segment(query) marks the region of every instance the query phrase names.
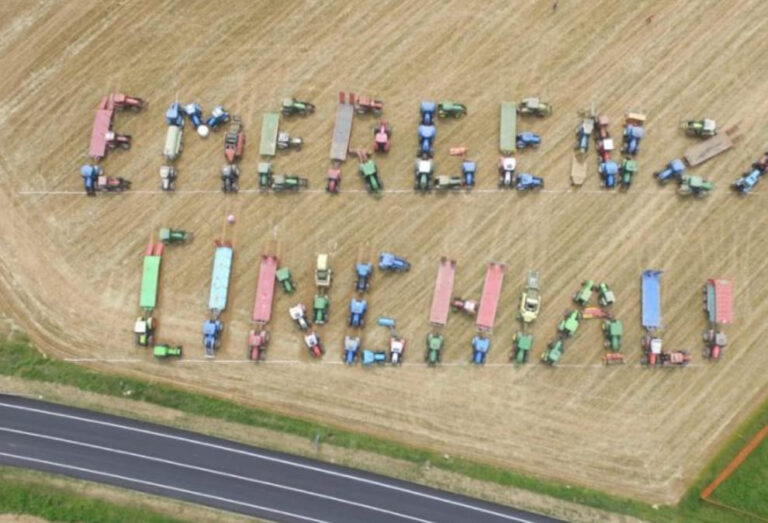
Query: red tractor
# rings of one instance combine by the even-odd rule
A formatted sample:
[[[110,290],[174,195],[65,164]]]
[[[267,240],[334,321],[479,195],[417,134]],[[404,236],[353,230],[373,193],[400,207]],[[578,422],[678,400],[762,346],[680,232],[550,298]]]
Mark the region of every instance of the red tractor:
[[[673,365],[676,366],[684,366],[690,363],[692,358],[691,354],[688,353],[688,351],[673,351],[669,352],[663,352],[661,362],[663,366]]]
[[[374,99],[364,96],[358,96],[355,101],[355,111],[359,114],[363,114],[372,113],[376,115],[380,115],[383,110],[383,101]]]
[[[99,176],[97,182],[97,189],[106,192],[121,192],[130,188],[131,185],[130,181],[121,177],[117,177]]]
[[[258,331],[256,330],[251,330],[248,337],[247,348],[247,355],[250,360],[255,361],[259,361],[263,358],[266,347],[269,341],[269,333],[265,330]]]
[[[328,169],[327,178],[326,191],[332,194],[337,194],[340,188],[341,174],[341,170],[337,167],[333,166]]]
[[[387,153],[390,147],[391,129],[386,121],[382,119],[374,129],[373,131],[374,137],[374,143],[373,148],[375,152]]]
[[[306,346],[309,351],[311,356],[315,358],[321,358],[325,351],[323,346],[316,332],[312,330],[310,333],[304,336],[304,341]]]
[[[108,131],[105,135],[106,144],[109,149],[113,149],[120,148],[128,151],[131,147],[131,141],[132,139],[130,135],[120,134],[116,133],[112,131]]]
[[[112,99],[115,109],[122,110],[128,109],[134,111],[139,111],[144,107],[145,103],[143,99],[127,95],[123,93],[116,92],[112,95]]]

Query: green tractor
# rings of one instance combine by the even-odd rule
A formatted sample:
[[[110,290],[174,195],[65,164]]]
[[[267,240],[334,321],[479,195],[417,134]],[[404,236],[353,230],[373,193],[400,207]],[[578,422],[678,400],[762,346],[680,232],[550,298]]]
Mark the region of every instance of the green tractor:
[[[536,97],[529,97],[523,99],[519,105],[518,111],[521,116],[531,116],[544,117],[552,114],[552,106]]]
[[[577,305],[582,306],[586,306],[590,299],[593,293],[594,287],[594,281],[588,280],[582,283],[582,288],[573,296],[573,300]]]
[[[295,175],[274,175],[271,179],[271,188],[277,192],[298,191],[302,188],[306,188],[308,185],[308,180]]]
[[[171,357],[181,357],[182,353],[182,346],[173,346],[166,344],[154,345],[153,351],[154,357],[159,359],[163,359]]]
[[[429,191],[431,187],[434,170],[432,159],[422,159],[420,158],[415,160],[414,173],[414,189],[421,191]]]
[[[607,283],[601,282],[598,286],[598,302],[601,307],[605,308],[610,306],[614,304],[616,300],[613,291],[609,287]]]
[[[378,170],[374,160],[368,159],[359,164],[359,172],[365,182],[367,188],[372,194],[379,195],[382,189],[380,180],[378,174]]]
[[[700,120],[686,120],[681,122],[681,127],[687,135],[703,138],[711,137],[717,134],[716,121],[711,119],[704,119]]]
[[[273,174],[272,164],[268,162],[259,162],[257,170],[258,174],[259,185],[259,189],[263,191],[267,190],[270,187]]]
[[[282,102],[281,112],[285,116],[299,115],[304,116],[312,113],[315,111],[315,107],[312,103],[292,98],[285,98]]]
[[[134,325],[134,331],[136,344],[144,347],[148,347],[154,343],[154,337],[155,323],[152,316],[148,316],[146,317],[138,317]]]
[[[514,338],[513,354],[514,362],[517,364],[523,364],[527,362],[533,345],[533,335],[528,333],[518,332]]]
[[[634,176],[638,170],[638,166],[636,161],[628,158],[624,158],[620,165],[620,173],[619,180],[622,188],[626,189],[630,187]]]
[[[440,361],[440,353],[444,344],[444,338],[442,335],[433,333],[428,334],[426,339],[427,343],[427,348],[426,361],[428,365],[433,366],[437,365]]]
[[[561,359],[564,352],[564,341],[561,337],[555,341],[548,343],[547,348],[543,352],[541,356],[541,361],[551,366],[556,365]]]
[[[158,235],[160,240],[163,244],[173,244],[184,243],[188,240],[190,235],[184,230],[179,229],[165,228],[161,228]]]
[[[314,323],[321,325],[326,323],[328,318],[328,314],[330,303],[329,297],[326,295],[322,295],[318,294],[314,296],[313,305],[313,312],[314,310],[313,319]]]
[[[277,270],[275,274],[276,279],[278,283],[282,285],[284,291],[288,294],[292,294],[295,290],[295,285],[292,279],[292,274],[289,268],[284,267]]]
[[[678,193],[683,196],[692,195],[699,198],[703,198],[707,196],[714,187],[714,184],[698,176],[687,175],[682,177],[680,185],[678,189]]]
[[[444,101],[438,104],[438,116],[442,118],[449,117],[459,118],[467,114],[467,110],[466,106],[460,103],[449,101]]]
[[[571,337],[575,334],[578,329],[582,315],[579,310],[574,309],[566,314],[564,319],[558,324],[558,333],[564,336]]]
[[[620,320],[614,319],[610,319],[603,322],[602,326],[605,338],[604,346],[612,352],[618,352],[621,347],[621,341],[623,333],[623,326]]]

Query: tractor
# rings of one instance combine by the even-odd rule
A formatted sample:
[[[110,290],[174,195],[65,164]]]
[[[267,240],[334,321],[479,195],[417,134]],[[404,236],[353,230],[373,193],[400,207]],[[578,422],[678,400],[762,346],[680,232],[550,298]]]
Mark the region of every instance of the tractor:
[[[380,115],[383,110],[383,101],[375,99],[364,96],[358,96],[355,101],[355,110],[358,114],[362,115],[372,113],[375,115]]]
[[[129,110],[137,112],[144,108],[145,102],[142,98],[130,96],[123,93],[116,92],[112,96],[113,103],[116,110]]]
[[[598,170],[602,180],[602,184],[605,188],[610,189],[615,188],[617,177],[619,173],[619,166],[615,161],[609,160],[600,163]]]
[[[389,252],[384,252],[380,254],[378,266],[380,270],[384,271],[401,272],[405,272],[410,271],[411,265],[405,258]]]
[[[542,362],[552,366],[556,365],[560,360],[564,352],[564,340],[561,338],[547,344],[547,348],[542,352],[541,359]]]
[[[138,317],[134,325],[135,343],[140,346],[151,346],[154,342],[155,321],[153,317],[150,316],[146,317]]]
[[[580,290],[573,296],[573,301],[578,305],[584,307],[588,302],[591,299],[594,288],[594,281],[590,280],[582,282],[582,286]]]
[[[361,162],[359,166],[359,174],[363,177],[367,190],[371,193],[378,195],[381,193],[382,188],[376,164],[372,159],[368,159]]]
[[[389,340],[389,358],[390,362],[394,365],[401,365],[404,354],[406,343],[405,339],[397,335],[392,335]]]
[[[186,231],[181,229],[165,228],[160,228],[158,234],[159,239],[162,243],[167,245],[172,244],[186,243],[190,236]]]
[[[123,134],[116,133],[112,131],[108,131],[105,135],[106,144],[109,149],[116,149],[129,150],[131,147],[131,143],[132,139],[131,135]]]
[[[616,319],[603,320],[602,327],[605,339],[604,344],[607,349],[613,352],[618,352],[621,347],[621,341],[623,333],[623,325],[621,321]]]
[[[716,360],[720,358],[724,349],[727,344],[727,334],[721,331],[711,328],[704,332],[703,337],[705,345],[704,356],[708,359]]]
[[[582,318],[581,312],[575,309],[565,314],[564,319],[559,324],[557,330],[562,336],[571,337],[575,334],[579,327],[579,323]]]
[[[362,293],[368,291],[370,288],[370,280],[373,270],[373,265],[370,263],[356,263],[355,267],[356,275],[356,279],[355,290]]]
[[[649,335],[644,335],[641,339],[641,347],[643,352],[642,363],[654,367],[662,363],[663,346],[662,339],[658,337],[653,337]]]
[[[311,114],[315,111],[315,107],[312,103],[292,98],[286,98],[282,100],[281,112],[285,116],[299,115],[304,116]]]
[[[269,335],[267,331],[263,329],[259,331],[255,330],[251,330],[248,336],[247,345],[247,357],[253,361],[259,361],[263,359],[265,350],[269,342]]]
[[[634,156],[637,154],[640,142],[644,135],[644,128],[641,126],[632,124],[628,124],[624,127],[623,136],[622,152],[627,155]]]
[[[709,195],[710,191],[714,188],[714,184],[698,176],[686,175],[682,176],[680,185],[678,188],[678,194],[686,196],[691,194],[698,198],[703,198]]]
[[[182,346],[173,346],[166,344],[161,344],[159,345],[155,345],[153,349],[153,354],[155,358],[162,359],[172,357],[182,357]]]
[[[191,103],[184,106],[183,110],[186,115],[199,135],[204,138],[208,136],[209,130],[203,121],[202,116],[202,109],[198,103]]]
[[[637,161],[626,158],[623,158],[619,170],[619,180],[622,188],[627,189],[630,187],[635,174],[637,173],[638,168]]]
[[[272,164],[268,162],[259,162],[257,169],[259,184],[259,189],[263,191],[267,190],[269,188],[273,174]]]
[[[211,358],[213,357],[215,352],[220,346],[220,338],[224,328],[224,323],[217,319],[212,318],[205,321],[202,329],[203,341],[206,357]]]
[[[511,156],[509,157],[501,157],[498,164],[499,180],[498,184],[500,188],[512,188],[515,184],[515,175],[516,161],[515,157]]]
[[[538,148],[541,143],[541,139],[540,135],[532,132],[523,132],[516,135],[516,145],[517,149]]]
[[[352,365],[356,363],[361,343],[359,337],[351,337],[346,335],[344,339],[343,356],[343,361],[348,365]]]
[[[212,130],[215,130],[225,123],[227,123],[230,119],[230,115],[223,106],[219,105],[212,108],[211,114],[206,123],[207,127]]]
[[[518,315],[519,319],[524,323],[530,323],[536,320],[540,310],[539,275],[537,271],[530,271],[528,277],[526,284],[521,295],[520,307]]]
[[[96,190],[97,190],[98,178],[103,175],[103,169],[100,165],[90,164],[83,164],[80,169],[80,173],[83,179],[84,187],[85,191],[88,196],[95,196]]]
[[[425,359],[429,366],[436,366],[440,361],[440,354],[444,344],[444,339],[443,335],[435,333],[429,333],[426,338],[427,351]]]
[[[615,295],[611,289],[609,288],[608,284],[604,282],[600,282],[597,287],[598,295],[598,302],[601,307],[609,307],[615,303]]]
[[[463,188],[463,180],[461,176],[453,176],[441,175],[436,177],[435,185],[435,189],[439,191],[445,191],[459,189]]]
[[[661,357],[661,366],[686,366],[691,362],[692,358],[691,354],[687,351],[672,351],[668,352],[662,352]]]
[[[319,337],[315,331],[312,331],[304,336],[304,342],[312,357],[316,358],[320,358],[324,355],[325,350],[321,342]]]
[[[478,302],[475,300],[465,300],[459,297],[454,297],[452,300],[451,305],[454,311],[461,311],[473,317],[477,312]]]
[[[462,161],[462,168],[463,184],[467,189],[471,189],[475,184],[475,179],[477,168],[477,163],[473,161]]]
[[[431,188],[434,169],[433,164],[433,160],[429,159],[418,159],[415,161],[414,174],[415,179],[414,184],[414,189],[421,191],[429,191]]]
[[[352,327],[363,327],[365,323],[365,315],[367,311],[367,301],[363,299],[352,298],[350,301],[349,308],[350,316],[349,314],[348,325]]]
[[[435,113],[436,109],[436,105],[434,101],[422,101],[420,105],[420,121],[421,125],[432,126],[434,121]]]
[[[523,364],[527,362],[533,345],[533,335],[528,333],[518,332],[515,336],[513,342],[513,354],[512,356],[516,364]]]
[[[318,294],[314,296],[313,303],[313,319],[314,323],[320,325],[324,324],[328,321],[328,317],[330,302],[328,295]]]
[[[522,100],[518,107],[518,113],[522,116],[531,116],[544,117],[552,114],[552,108],[550,104],[542,101],[537,97],[529,97]]]
[[[299,190],[308,186],[308,180],[297,175],[274,175],[271,179],[271,187],[274,192],[298,192]]]
[[[395,319],[390,317],[380,316],[377,319],[377,325],[382,327],[389,328],[392,332],[396,332],[394,331],[396,324]]]
[[[166,125],[171,126],[182,127],[184,123],[184,113],[181,106],[178,101],[172,103],[170,107],[166,110],[165,115]]]
[[[96,188],[100,191],[107,192],[122,192],[130,188],[131,182],[125,178],[119,177],[108,177],[102,175],[97,178]]]
[[[391,129],[388,123],[383,119],[379,121],[378,125],[374,127],[373,132],[374,137],[373,148],[374,152],[385,153],[389,152],[391,137]]]
[[[589,139],[594,129],[594,119],[590,117],[591,118],[584,118],[582,122],[579,126],[576,133],[577,139],[577,144],[576,149],[583,155],[587,153],[589,144]]]
[[[331,285],[333,271],[330,267],[329,254],[325,253],[322,253],[317,256],[315,272],[315,283],[317,287],[326,289],[330,287]]]
[[[490,339],[477,333],[472,339],[471,343],[472,349],[472,362],[476,365],[480,365],[484,364],[488,352],[490,348]]]
[[[242,123],[239,116],[233,116],[231,120],[229,129],[225,135],[225,158],[229,163],[233,163],[242,157],[245,141],[244,133],[242,130]]]
[[[171,191],[175,190],[176,186],[176,180],[178,176],[178,170],[173,166],[165,165],[160,167],[159,173],[161,178],[161,189],[164,191]]]
[[[420,125],[418,128],[419,148],[417,152],[417,155],[423,158],[431,158],[433,155],[433,147],[436,136],[436,127],[433,125]]]
[[[307,317],[306,307],[302,304],[298,304],[294,306],[289,308],[289,315],[294,321],[301,331],[306,331],[309,329],[310,325],[309,319]]]
[[[289,268],[284,267],[277,270],[275,274],[276,280],[282,287],[285,293],[292,294],[295,290],[295,285],[292,278],[292,274]]]
[[[522,173],[517,175],[515,187],[518,191],[528,191],[540,189],[544,188],[544,182],[543,178],[533,175],[529,173]]]
[[[732,187],[742,194],[748,194],[759,182],[761,177],[768,169],[768,152],[760,160],[752,165],[752,170],[746,173],[733,183]]]
[[[443,101],[438,104],[438,116],[441,118],[451,117],[455,118],[459,118],[467,114],[467,110],[466,106],[460,103],[449,101]]]
[[[303,139],[299,137],[291,136],[288,132],[282,131],[278,133],[277,142],[277,149],[288,150],[293,149],[300,150],[303,144]]]
[[[387,355],[386,351],[380,351],[364,350],[362,354],[361,362],[363,366],[368,366],[376,364],[382,365],[386,363],[387,359]]]
[[[660,171],[654,172],[654,176],[662,186],[664,185],[669,181],[674,179],[680,181],[685,170],[685,165],[683,161],[679,159],[673,159],[664,170]]]
[[[706,138],[711,137],[717,134],[716,121],[711,119],[702,119],[700,120],[685,120],[681,122],[681,127],[687,135],[702,138]]]
[[[326,177],[326,192],[333,194],[338,194],[339,190],[340,190],[341,172],[340,168],[333,166],[328,169]]]
[[[226,164],[220,169],[221,185],[221,190],[225,193],[236,193],[239,189],[239,184],[240,168],[235,164]]]

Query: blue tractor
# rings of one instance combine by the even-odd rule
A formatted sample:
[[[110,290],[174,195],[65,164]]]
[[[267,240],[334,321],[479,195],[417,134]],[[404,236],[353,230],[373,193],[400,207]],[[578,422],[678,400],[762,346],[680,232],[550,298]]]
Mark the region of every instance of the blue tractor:
[[[529,132],[518,133],[516,139],[516,146],[518,149],[533,148],[537,148],[541,142],[541,138],[539,134]]]
[[[216,129],[221,125],[229,121],[230,117],[230,113],[225,110],[223,106],[220,105],[213,108],[210,116],[206,123],[209,129]]]
[[[365,366],[369,366],[375,364],[381,365],[385,364],[387,360],[387,356],[386,351],[378,351],[364,350],[362,357],[362,364]]]
[[[350,309],[350,314],[348,324],[353,327],[360,327],[364,326],[364,320],[367,309],[367,301],[363,299],[358,299],[354,298],[350,300],[349,311]]]
[[[380,254],[378,268],[383,271],[405,272],[410,270],[411,264],[404,258],[395,254],[386,252]]]
[[[543,188],[544,184],[543,178],[533,175],[529,173],[522,173],[517,176],[516,183],[516,189],[520,191],[525,191],[539,189]]]
[[[462,164],[462,174],[465,187],[470,188],[474,187],[477,167],[477,163],[473,161],[463,161]]]
[[[675,180],[680,181],[685,170],[685,165],[681,159],[673,159],[664,170],[655,172],[654,175],[660,184],[664,185],[669,181],[674,179]]]
[[[615,188],[619,171],[619,166],[615,161],[609,160],[611,161],[601,162],[598,169],[600,175],[602,179],[603,185],[609,189]]]
[[[97,188],[98,177],[103,174],[103,169],[101,166],[92,164],[83,164],[80,169],[80,173],[83,178],[84,187],[85,191],[88,196],[94,196]]]
[[[477,365],[481,365],[485,363],[486,356],[490,348],[490,339],[478,334],[473,337],[471,342],[472,348],[472,362]]]
[[[184,114],[182,111],[181,105],[176,101],[166,110],[165,114],[165,118],[167,125],[172,126],[182,127],[184,122]]]
[[[208,358],[213,358],[216,350],[219,348],[220,342],[220,337],[224,327],[223,323],[217,319],[209,319],[205,321],[202,329],[203,339],[203,344],[205,351],[205,356]]]
[[[184,106],[184,112],[190,120],[197,132],[202,137],[207,137],[210,131],[203,121],[202,116],[202,109],[198,103],[191,103]]]
[[[433,155],[433,146],[436,135],[436,127],[433,125],[419,125],[418,129],[419,143],[419,149],[418,154],[424,158],[431,158]]]
[[[345,336],[344,341],[344,362],[348,365],[352,365],[356,362],[358,355],[360,347],[360,337],[355,337]]]
[[[753,169],[753,170],[745,174],[733,183],[733,188],[743,194],[749,193],[759,182],[761,177],[764,173],[758,169]]]
[[[370,278],[372,273],[373,267],[371,263],[356,263],[355,269],[357,278],[355,287],[357,292],[365,292],[369,290],[370,286]]]
[[[623,141],[622,152],[632,156],[636,155],[638,151],[639,143],[644,136],[644,128],[636,125],[629,124],[625,126],[623,133]]]
[[[420,105],[421,125],[431,126],[433,125],[436,111],[436,103],[433,101],[422,101]]]

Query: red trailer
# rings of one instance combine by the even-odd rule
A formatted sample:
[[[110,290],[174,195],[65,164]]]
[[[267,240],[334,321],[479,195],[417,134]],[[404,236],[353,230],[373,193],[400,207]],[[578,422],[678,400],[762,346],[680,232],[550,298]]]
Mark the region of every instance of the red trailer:
[[[278,258],[274,255],[262,255],[258,278],[256,294],[252,317],[252,321],[260,323],[266,323],[270,321],[271,317],[274,290],[276,279],[275,275],[278,263]]]
[[[430,315],[430,323],[437,326],[444,326],[447,321],[450,309],[451,297],[453,289],[455,272],[456,261],[445,257],[441,257],[438,270],[433,297]]]
[[[705,302],[707,307],[708,315],[711,323],[716,324],[729,324],[733,322],[732,293],[732,281],[724,279],[709,279],[705,288],[706,298]]]
[[[500,298],[505,269],[505,264],[490,262],[487,266],[487,270],[482,295],[480,300],[476,322],[476,326],[479,330],[486,331],[492,330],[494,324],[498,303]]]
[[[111,131],[115,112],[112,97],[103,97],[96,112],[93,126],[89,154],[94,160],[98,161],[102,159],[106,154],[108,142],[107,138],[107,134]]]

